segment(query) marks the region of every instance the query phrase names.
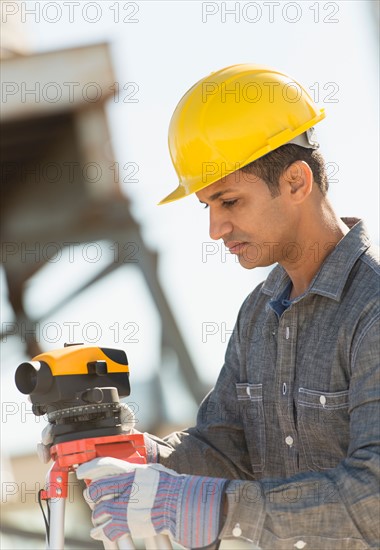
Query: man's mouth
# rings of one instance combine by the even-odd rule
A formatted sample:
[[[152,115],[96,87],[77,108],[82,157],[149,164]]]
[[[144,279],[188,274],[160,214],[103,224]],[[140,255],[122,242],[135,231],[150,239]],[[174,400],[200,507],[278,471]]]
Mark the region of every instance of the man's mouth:
[[[243,241],[228,241],[230,242],[226,242],[225,245],[229,250],[230,253],[233,254],[239,254],[248,243]]]

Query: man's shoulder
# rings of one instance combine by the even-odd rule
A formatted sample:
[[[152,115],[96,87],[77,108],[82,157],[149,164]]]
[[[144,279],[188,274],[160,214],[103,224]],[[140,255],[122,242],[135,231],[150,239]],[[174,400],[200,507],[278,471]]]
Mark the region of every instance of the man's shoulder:
[[[366,308],[370,304],[379,306],[378,296],[380,279],[379,278],[380,272],[379,249],[377,246],[371,245],[359,256],[348,277],[345,290],[343,297],[353,300],[358,306],[361,302]]]
[[[374,276],[380,276],[380,251],[379,247],[375,245],[372,245],[360,256],[359,261],[363,262],[368,268],[369,274],[370,276],[372,271]]]

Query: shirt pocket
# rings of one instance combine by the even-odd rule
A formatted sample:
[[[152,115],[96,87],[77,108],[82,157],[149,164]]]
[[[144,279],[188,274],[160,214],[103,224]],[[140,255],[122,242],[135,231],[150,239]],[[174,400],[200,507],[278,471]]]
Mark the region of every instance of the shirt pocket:
[[[262,384],[236,383],[237,398],[241,417],[244,429],[246,441],[252,467],[254,473],[263,473],[265,466],[266,444],[264,409],[263,404],[263,393]]]
[[[347,456],[349,436],[348,390],[337,392],[323,392],[299,387],[298,394],[297,418],[300,442],[300,460],[304,459],[307,467],[313,470],[322,470],[336,467],[339,462]]]

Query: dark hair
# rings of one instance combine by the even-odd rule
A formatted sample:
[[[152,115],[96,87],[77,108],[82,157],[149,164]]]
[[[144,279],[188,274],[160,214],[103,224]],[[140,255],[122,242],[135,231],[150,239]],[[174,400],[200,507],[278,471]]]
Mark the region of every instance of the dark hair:
[[[280,195],[279,186],[279,178],[288,167],[293,163],[298,160],[306,161],[312,171],[314,180],[318,186],[323,196],[325,196],[329,186],[323,157],[319,151],[315,149],[308,149],[295,144],[286,144],[247,165],[240,170],[243,172],[251,174],[264,180],[268,186],[273,197]]]

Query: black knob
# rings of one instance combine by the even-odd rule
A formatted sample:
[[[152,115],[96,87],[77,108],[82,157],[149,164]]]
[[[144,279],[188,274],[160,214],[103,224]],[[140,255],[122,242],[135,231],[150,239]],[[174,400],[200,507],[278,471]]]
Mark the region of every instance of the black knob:
[[[82,397],[83,401],[87,402],[88,403],[102,403],[104,395],[102,389],[97,387],[95,388],[89,389],[84,392],[83,393],[81,397]]]

